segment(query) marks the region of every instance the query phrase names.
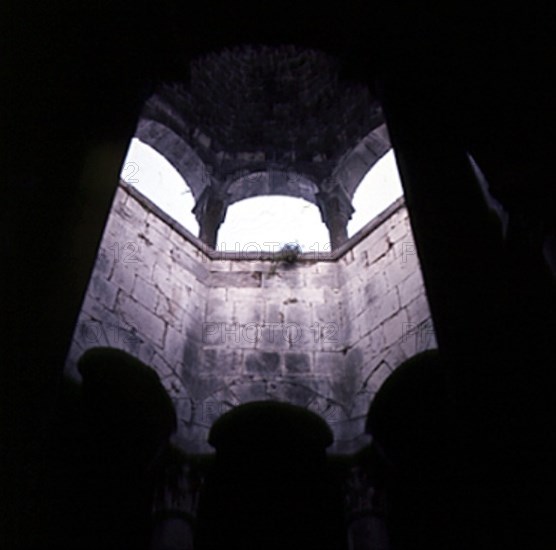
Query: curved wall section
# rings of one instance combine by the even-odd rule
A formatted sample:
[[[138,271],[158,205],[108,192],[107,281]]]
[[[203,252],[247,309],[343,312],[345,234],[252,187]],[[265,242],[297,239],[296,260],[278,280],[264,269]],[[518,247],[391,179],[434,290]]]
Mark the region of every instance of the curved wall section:
[[[68,375],[78,378],[75,363],[85,349],[101,345],[124,349],[157,371],[175,405],[178,416],[177,444],[188,453],[213,452],[206,439],[215,419],[237,404],[273,398],[305,407],[321,415],[331,425],[335,440],[329,452],[350,454],[369,442],[364,432],[365,418],[372,398],[387,375],[407,358],[435,344],[427,301],[406,211],[400,200],[336,252],[326,256],[305,255],[293,264],[256,255],[234,258],[211,251],[132,188],[122,183],[117,191],[76,327],[66,366]]]

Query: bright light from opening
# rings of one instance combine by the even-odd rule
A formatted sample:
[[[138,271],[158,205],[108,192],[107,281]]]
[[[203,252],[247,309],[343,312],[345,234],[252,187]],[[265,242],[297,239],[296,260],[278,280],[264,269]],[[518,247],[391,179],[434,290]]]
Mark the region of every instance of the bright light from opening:
[[[317,206],[303,199],[286,196],[273,195],[248,198],[233,204],[228,208],[226,218],[218,233],[218,250],[253,251],[278,251],[285,243],[298,243],[304,252],[317,251],[330,251],[328,230],[322,220]]]
[[[121,178],[132,185],[165,212],[196,236],[200,233],[197,220],[191,211],[196,203],[188,185],[174,167],[159,153],[136,138],[132,138],[121,174]]]
[[[392,149],[378,161],[365,176],[356,190],[352,203],[355,210],[348,225],[348,237],[352,236],[396,200],[403,195],[401,183],[393,151]]]

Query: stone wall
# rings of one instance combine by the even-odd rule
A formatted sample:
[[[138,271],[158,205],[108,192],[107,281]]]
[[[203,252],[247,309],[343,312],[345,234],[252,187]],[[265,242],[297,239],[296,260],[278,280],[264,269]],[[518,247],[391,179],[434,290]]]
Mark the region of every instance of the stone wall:
[[[97,260],[81,310],[67,362],[68,375],[79,378],[75,363],[85,349],[100,345],[122,348],[156,369],[175,404],[179,418],[178,444],[189,453],[212,452],[205,440],[213,420],[239,403],[262,399],[278,399],[305,406],[326,418],[336,435],[331,452],[345,453],[358,450],[368,439],[363,433],[365,415],[372,397],[388,374],[405,359],[435,344],[426,297],[405,208],[399,200],[338,250],[326,255],[304,255],[293,264],[255,254],[220,253],[209,250],[135,190],[123,184],[118,188],[99,250]]]

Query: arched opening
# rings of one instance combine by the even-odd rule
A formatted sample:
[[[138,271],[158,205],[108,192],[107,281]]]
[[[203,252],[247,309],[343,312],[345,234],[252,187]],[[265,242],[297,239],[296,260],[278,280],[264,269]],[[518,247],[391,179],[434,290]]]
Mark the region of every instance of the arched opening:
[[[383,211],[403,194],[400,178],[395,159],[394,151],[392,149],[381,158],[367,173],[356,189],[352,201],[354,211],[347,227],[348,237],[352,236]]]
[[[197,236],[199,232],[199,225],[192,211],[195,204],[195,200],[189,185],[169,161],[154,149],[137,138],[132,138],[122,169],[121,179],[134,187],[151,201],[193,234]]]
[[[219,228],[217,246],[218,250],[243,251],[250,250],[276,252],[284,245],[288,243],[297,243],[303,252],[330,250],[328,229],[322,220],[318,207],[305,199],[280,195],[252,197],[232,204],[227,210],[225,221]]]
[[[291,143],[284,143],[282,133],[268,130],[268,117],[261,115],[261,143],[251,144],[252,134],[236,135],[236,125],[229,127],[232,137],[222,134],[219,124],[210,124],[205,133],[197,112],[176,113],[169,125],[165,100],[181,101],[181,94],[168,88],[166,96],[151,100],[123,166],[122,179],[99,253],[98,262],[81,313],[67,372],[76,353],[103,338],[108,346],[123,347],[155,369],[174,404],[179,423],[173,444],[192,458],[211,453],[207,436],[216,416],[231,405],[271,399],[312,410],[328,420],[335,436],[328,452],[343,461],[368,445],[362,415],[385,373],[414,351],[408,335],[422,332],[429,311],[407,217],[401,200],[376,220],[376,216],[402,194],[392,152],[363,178],[391,146],[381,117],[368,113],[365,125],[352,134],[332,132],[326,109],[314,108],[325,118],[314,123],[312,141],[295,113],[306,108],[294,102],[290,115],[276,118],[279,128],[294,128]],[[275,252],[293,242],[304,252],[333,252],[324,257],[304,255],[290,262],[282,256],[218,255],[214,251]],[[342,516],[340,487],[346,474],[344,467],[335,481],[334,518]],[[362,220],[350,231],[360,235],[349,242],[347,230],[354,194],[356,213]],[[394,189],[388,194],[379,175],[384,172],[393,174]],[[247,481],[252,481],[257,463],[266,471],[268,461],[252,461],[247,468]],[[163,131],[148,118],[156,115],[172,128]],[[190,91],[199,111],[213,108]],[[245,547],[233,521],[229,524],[241,549]],[[287,514],[279,527],[299,525]],[[370,110],[367,94],[353,89]],[[269,91],[263,105],[272,105],[275,98]],[[234,513],[237,494],[230,494],[230,508]],[[291,511],[287,498],[277,511]],[[323,516],[312,518],[315,532]],[[256,498],[244,497],[258,511]],[[278,483],[275,489],[279,495],[286,483]],[[336,122],[340,128],[346,123],[342,115]],[[268,489],[255,479],[255,489]],[[321,488],[317,479],[312,496]],[[217,141],[226,138],[227,149]],[[217,482],[217,491],[228,489]],[[351,517],[360,512],[351,506]],[[302,511],[317,509],[308,504]]]

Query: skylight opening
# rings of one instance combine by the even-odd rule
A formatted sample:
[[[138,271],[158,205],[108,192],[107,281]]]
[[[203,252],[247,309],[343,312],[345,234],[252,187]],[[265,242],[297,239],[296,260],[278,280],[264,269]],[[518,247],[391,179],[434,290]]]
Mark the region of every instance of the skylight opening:
[[[263,252],[277,252],[286,244],[298,244],[303,252],[330,252],[330,246],[328,229],[322,221],[318,207],[304,199],[289,196],[271,195],[254,197],[237,202],[228,207],[226,217],[219,230],[217,247],[218,251]]]
[[[183,178],[173,166],[158,152],[138,139],[132,138],[121,173],[121,179],[133,186],[162,210],[197,237],[199,233],[199,226],[197,220],[192,212],[195,202],[191,189]]]
[[[348,237],[352,236],[403,195],[403,191],[393,149],[390,150],[369,170],[357,188],[352,201],[354,212],[347,226]]]

